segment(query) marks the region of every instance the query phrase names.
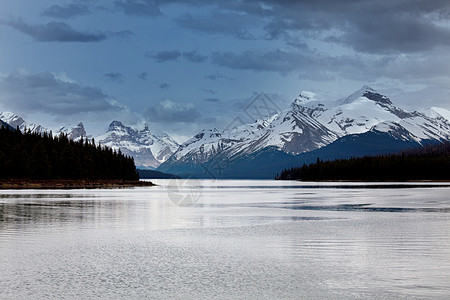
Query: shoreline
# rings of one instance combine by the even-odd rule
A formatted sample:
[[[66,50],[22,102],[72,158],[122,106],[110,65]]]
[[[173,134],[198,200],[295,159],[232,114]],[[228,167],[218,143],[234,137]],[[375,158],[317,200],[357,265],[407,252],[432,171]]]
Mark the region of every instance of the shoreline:
[[[137,181],[115,180],[95,180],[79,179],[75,180],[71,179],[59,179],[41,180],[19,179],[0,179],[0,190],[13,189],[101,189],[101,188],[105,189],[122,188],[155,186],[157,185],[149,181]]]

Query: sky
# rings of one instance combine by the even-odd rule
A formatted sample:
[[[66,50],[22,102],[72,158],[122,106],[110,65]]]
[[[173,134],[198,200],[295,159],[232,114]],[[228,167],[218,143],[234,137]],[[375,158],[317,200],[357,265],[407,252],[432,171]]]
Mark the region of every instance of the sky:
[[[0,110],[13,112],[30,121],[53,127],[83,122],[89,134],[96,135],[103,133],[111,121],[118,120],[129,126],[143,127],[146,123],[155,134],[166,132],[181,142],[205,128],[224,129],[237,118],[244,123],[253,121],[244,109],[263,92],[278,109],[286,109],[301,91],[312,91],[326,101],[346,97],[366,84],[391,98],[395,105],[406,108],[439,106],[450,110],[450,0],[392,0],[388,1],[362,0],[255,1],[221,0],[121,0],[111,1],[89,0],[1,0],[0,5]]]

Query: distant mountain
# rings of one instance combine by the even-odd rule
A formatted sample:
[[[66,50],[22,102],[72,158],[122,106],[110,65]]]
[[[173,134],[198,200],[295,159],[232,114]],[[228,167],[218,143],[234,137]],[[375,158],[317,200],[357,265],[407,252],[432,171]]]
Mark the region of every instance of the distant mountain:
[[[120,121],[114,121],[110,124],[106,133],[95,138],[96,142],[114,149],[119,150],[123,153],[134,158],[136,166],[144,168],[154,169],[169,158],[178,148],[179,144],[166,134],[158,136],[151,133],[147,126],[143,130],[138,130],[128,126],[123,125]],[[76,126],[68,125],[57,128],[46,128],[41,125],[27,122],[21,117],[11,112],[0,112],[0,120],[2,120],[7,124],[14,128],[18,127],[22,132],[30,130],[32,132],[42,133],[52,131],[53,135],[66,134],[69,139],[76,141],[82,139],[90,139],[93,137],[87,133],[82,122],[78,123]]]
[[[42,125],[31,123],[26,122],[23,118],[11,112],[0,112],[0,119],[3,120],[13,128],[19,128],[23,132],[30,130],[32,132],[43,133],[52,131],[53,135],[58,135],[61,133],[67,134],[68,138],[72,140],[77,141],[83,138],[92,138],[86,132],[83,123],[80,122],[77,126],[71,126],[70,124],[60,128],[52,129],[44,127]]]
[[[106,133],[96,138],[96,141],[103,145],[116,149],[120,149],[122,153],[134,157],[136,166],[144,168],[154,169],[167,160],[178,148],[179,144],[166,134],[158,136],[151,133],[147,126],[143,130],[138,130],[128,126],[126,126],[119,121],[114,121],[110,124]]]
[[[393,152],[430,143],[441,142],[450,140],[450,122],[447,118],[450,112],[439,108],[424,109],[420,111],[409,112],[394,105],[391,100],[368,86],[365,86],[346,98],[330,103],[321,102],[315,93],[303,92],[294,100],[289,109],[251,124],[241,126],[229,132],[220,132],[215,129],[202,131],[180,146],[173,156],[157,168],[161,171],[186,176],[222,178],[273,178],[277,170],[306,162],[313,162],[319,155],[327,159]]]
[[[77,125],[73,127],[70,125],[65,126],[60,128],[56,131],[57,134],[62,133],[63,133],[67,134],[68,138],[72,140],[77,141],[81,139],[81,138],[85,139],[86,138],[90,139],[92,137],[91,135],[87,135],[86,131],[82,122],[81,122]]]
[[[0,119],[2,120],[14,128],[18,128],[23,132],[26,130],[31,130],[31,132],[35,132],[42,133],[48,130],[40,125],[32,123],[28,123],[21,117],[11,112],[0,112]]]

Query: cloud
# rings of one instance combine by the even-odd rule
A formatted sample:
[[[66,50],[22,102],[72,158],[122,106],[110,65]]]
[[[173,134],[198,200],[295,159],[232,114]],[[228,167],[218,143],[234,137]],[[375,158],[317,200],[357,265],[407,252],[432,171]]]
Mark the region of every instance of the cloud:
[[[44,25],[30,25],[20,20],[7,22],[6,24],[33,38],[35,41],[48,42],[97,42],[105,40],[108,37],[102,33],[93,33],[77,31],[64,22],[51,22]]]
[[[155,59],[158,63],[159,63],[176,60],[182,55],[180,51],[176,50],[170,50],[168,51],[162,51],[154,53],[148,53],[145,55],[149,58]]]
[[[123,80],[123,74],[118,72],[111,72],[103,75],[103,77],[104,77],[111,81],[116,82],[122,82]]]
[[[179,16],[174,20],[182,27],[199,33],[215,35],[220,34],[242,39],[253,39],[263,36],[269,40],[282,40],[295,47],[302,46],[302,38],[309,38],[336,43],[363,53],[412,53],[430,50],[443,45],[450,46],[450,30],[448,23],[450,12],[450,2],[445,0],[426,1],[422,0],[395,0],[387,2],[383,1],[361,0],[346,0],[337,2],[333,0],[301,1],[281,0],[250,1],[227,0],[214,0],[208,1],[188,0],[181,3],[200,9],[198,14],[190,13]],[[181,1],[165,1],[160,4],[179,3]]]
[[[423,20],[418,20],[411,16],[400,16],[394,19],[389,16],[381,16],[380,20],[380,24],[369,22],[360,22],[359,26],[349,30],[341,36],[343,42],[347,43],[353,46],[357,51],[371,53],[393,53],[397,52],[404,53],[410,53],[426,51],[442,45],[450,46],[450,30],[447,28],[441,28],[431,23],[426,22]]]
[[[195,49],[194,51],[186,52],[184,52],[182,53],[183,57],[184,58],[189,61],[195,63],[201,63],[207,60],[208,57],[204,55],[199,54]]]
[[[177,18],[176,21],[180,26],[193,31],[211,34],[216,34],[227,35],[246,40],[252,40],[256,37],[249,31],[255,22],[253,17],[237,12],[228,12],[214,11],[205,15],[198,15],[186,14]]]
[[[83,4],[69,4],[65,5],[53,5],[46,9],[41,15],[56,18],[65,19],[72,18],[76,16],[88,14],[89,10],[87,6]]]
[[[192,63],[201,63],[207,60],[208,56],[203,55],[199,53],[198,52],[197,50],[189,51],[182,52],[178,50],[164,50],[166,51],[154,52],[150,52],[146,54],[147,57],[155,60],[159,63],[170,61],[174,61],[181,57]]]
[[[221,101],[220,99],[216,98],[205,98],[207,99],[203,99],[203,101],[212,103],[216,103]]]
[[[227,76],[219,72],[217,72],[214,74],[205,75],[206,80],[207,79],[214,80],[216,81],[221,79],[230,80],[234,80],[234,78]]]
[[[146,80],[148,79],[149,75],[147,72],[140,72],[142,73],[138,74],[138,78],[145,81]]]
[[[297,70],[307,62],[307,57],[301,53],[292,52],[279,49],[268,51],[264,51],[257,49],[248,50],[241,53],[227,52],[213,52],[211,58],[213,63],[220,66],[240,70],[266,71],[273,72],[288,73]]]
[[[177,103],[170,100],[165,100],[151,107],[146,110],[145,115],[149,122],[164,123],[168,123],[172,122],[179,123],[194,123],[198,121],[201,115],[195,108],[194,104],[190,103]]]
[[[387,2],[364,0],[349,0],[336,2],[328,0],[318,1],[314,3],[307,1],[279,1],[271,0],[273,7],[273,13],[269,22],[264,28],[268,37],[275,39],[282,39],[288,36],[296,36],[311,37],[347,46],[359,52],[380,54],[393,53],[409,53],[430,50],[442,45],[450,46],[450,29],[447,23],[450,9],[450,2],[441,0],[433,1],[408,0],[404,1],[391,1]]]
[[[203,90],[206,94],[207,93],[214,95],[217,94],[217,91],[210,89],[202,89],[202,92]]]
[[[128,0],[124,1],[115,1],[114,4],[115,6],[126,14],[132,16],[137,16],[141,17],[150,16],[156,16],[161,15],[160,9],[156,1],[150,0]]]
[[[327,54],[309,50],[302,51],[278,48],[269,50],[251,49],[240,53],[230,52],[213,52],[211,56],[212,63],[221,66],[236,70],[249,70],[257,72],[276,72],[285,75],[294,72],[298,73],[301,78],[312,80],[321,81],[333,79],[338,75],[347,78],[364,80],[369,76],[363,72],[369,68],[371,64],[362,62],[357,58],[349,56],[332,56]]]
[[[13,111],[40,112],[56,115],[70,115],[82,113],[113,111],[122,110],[118,106],[111,104],[111,97],[107,96],[100,88],[83,85],[64,76],[58,76],[49,72],[31,74],[24,72],[16,72],[0,77],[0,99],[2,106]]]
[[[130,30],[122,30],[124,31],[115,32],[111,35],[119,38],[127,39],[134,35],[134,33]]]

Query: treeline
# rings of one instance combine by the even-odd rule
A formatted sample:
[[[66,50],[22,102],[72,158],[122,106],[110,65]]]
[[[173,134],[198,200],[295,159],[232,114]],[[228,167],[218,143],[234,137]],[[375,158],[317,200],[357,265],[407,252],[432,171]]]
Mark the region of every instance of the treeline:
[[[23,133],[19,130],[13,130],[0,126],[0,178],[57,179],[87,179],[91,180],[106,179],[139,180],[133,158],[125,156],[119,151],[117,152],[109,148],[96,145],[94,140],[90,141],[86,139],[75,142],[63,134],[55,137],[50,133],[39,134],[30,132]]]
[[[450,142],[446,143],[426,146],[418,149],[407,151],[397,154],[374,156],[367,156],[359,158],[344,159],[329,161],[323,161],[318,158],[316,163],[283,170],[280,175],[277,175],[277,179],[288,180],[316,181],[321,180],[338,180],[361,181],[394,181],[417,180],[450,180]]]

